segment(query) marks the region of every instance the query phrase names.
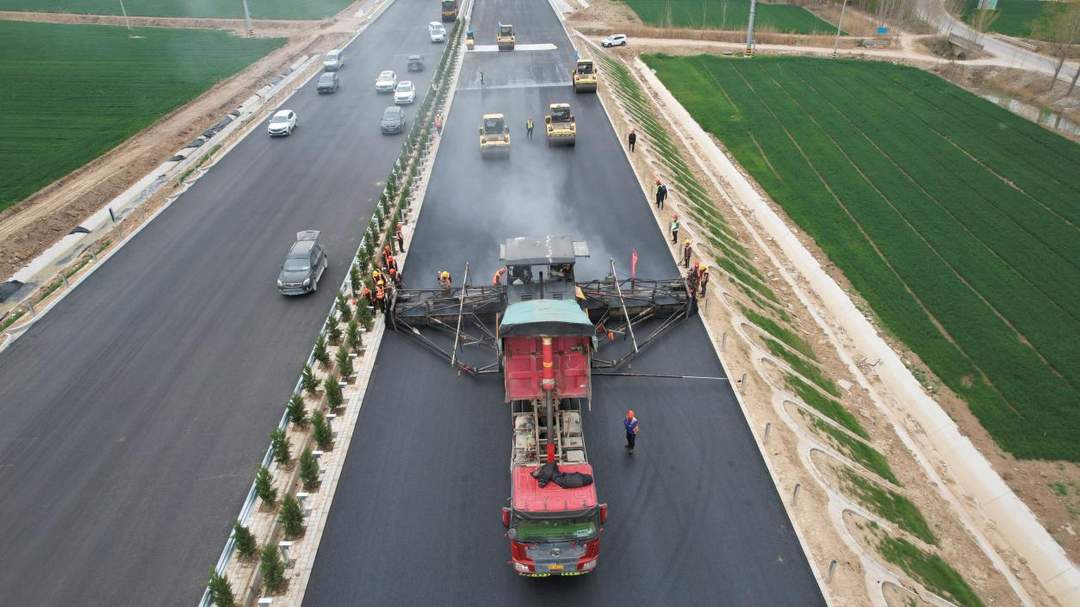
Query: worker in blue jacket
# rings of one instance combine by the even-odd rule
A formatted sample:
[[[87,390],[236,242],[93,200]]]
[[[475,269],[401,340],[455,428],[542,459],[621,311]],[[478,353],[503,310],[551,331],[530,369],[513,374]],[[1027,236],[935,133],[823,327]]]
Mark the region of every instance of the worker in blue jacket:
[[[637,435],[640,429],[640,425],[639,421],[635,416],[633,410],[628,410],[624,421],[624,425],[626,432],[626,436],[628,453],[632,454],[634,449]]]

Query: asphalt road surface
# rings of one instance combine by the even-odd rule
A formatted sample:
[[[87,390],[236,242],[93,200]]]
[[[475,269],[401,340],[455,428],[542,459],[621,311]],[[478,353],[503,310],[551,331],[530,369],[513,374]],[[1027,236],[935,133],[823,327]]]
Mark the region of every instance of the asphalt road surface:
[[[362,234],[378,194],[404,139],[379,134],[381,112],[393,99],[374,93],[374,79],[381,69],[397,69],[401,78],[413,77],[424,91],[444,45],[431,45],[425,24],[439,15],[434,0],[398,0],[347,50],[341,88],[335,95],[316,96],[313,81],[285,103],[299,114],[299,127],[292,137],[270,140],[262,124],[192,188],[0,356],[0,605],[192,605],[197,601],[244,498],[276,422]],[[275,291],[276,274],[296,231],[307,228],[320,229],[331,263],[316,295],[288,300]],[[423,52],[430,71],[406,76],[406,56]]]
[[[384,338],[305,596],[305,605],[542,605],[821,605],[824,601],[727,381],[595,377],[593,410],[584,415],[586,441],[601,500],[611,505],[597,572],[580,578],[521,579],[511,571],[499,510],[508,497],[511,424],[499,377],[465,378],[403,334],[390,333]],[[474,25],[480,44],[485,30],[476,24],[510,21],[518,28],[520,42],[557,44],[558,51],[468,54],[404,274],[408,287],[433,287],[437,270],[448,269],[457,278],[468,260],[476,283],[486,283],[498,265],[498,244],[503,238],[522,235],[568,234],[588,240],[592,257],[577,264],[579,280],[605,276],[609,257],[626,273],[632,247],[640,253],[640,277],[670,277],[677,272],[641,191],[595,95],[573,95],[566,78],[573,54],[547,3],[517,1],[476,5]],[[724,374],[698,318],[680,325],[632,363],[632,371],[720,377]],[[477,133],[481,113],[504,112],[513,125],[510,160],[480,160]],[[570,101],[578,119],[577,147],[551,150],[544,144],[542,117],[548,102]],[[643,422],[637,452],[629,457],[623,448],[622,415],[631,406]],[[524,120],[531,114],[538,122],[533,142],[525,139]],[[485,87],[480,89],[478,71],[485,71]]]

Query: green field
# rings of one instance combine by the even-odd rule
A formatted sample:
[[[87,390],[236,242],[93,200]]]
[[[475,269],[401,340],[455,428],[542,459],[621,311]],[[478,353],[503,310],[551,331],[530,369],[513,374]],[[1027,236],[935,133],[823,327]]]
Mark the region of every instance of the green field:
[[[128,15],[211,18],[243,18],[242,0],[125,0],[124,7]],[[249,0],[248,4],[252,17],[258,19],[318,19],[336,14],[354,0]],[[120,1],[116,0],[0,0],[0,10],[23,11],[65,12],[86,14],[121,15]]]
[[[955,392],[962,397],[1001,446],[1018,457],[1080,461],[1080,207],[1080,146],[920,70],[881,63],[790,58],[756,58],[750,61],[704,56],[677,59],[660,55],[644,58],[704,128],[718,136],[748,171],[829,256],[871,306],[885,328],[908,345]]]
[[[0,209],[6,208],[89,161],[235,72],[282,44],[284,39],[247,39],[212,30],[137,29],[135,39],[125,28],[90,25],[60,25],[0,21],[0,106],[5,122],[5,135],[0,140]]]
[[[744,30],[748,25],[750,0],[646,0],[622,0],[648,25],[658,27],[672,27],[706,29],[727,29]],[[754,27],[761,31],[769,31],[805,34],[836,34],[836,25],[822,20],[802,7],[790,5],[759,3]]]
[[[996,11],[997,15],[991,23],[989,30],[1011,36],[1025,38],[1031,38],[1036,24],[1043,15],[1050,17],[1057,11],[1063,9],[1063,3],[1037,0],[998,0]],[[965,21],[970,23],[978,5],[978,0],[966,0],[963,17]]]

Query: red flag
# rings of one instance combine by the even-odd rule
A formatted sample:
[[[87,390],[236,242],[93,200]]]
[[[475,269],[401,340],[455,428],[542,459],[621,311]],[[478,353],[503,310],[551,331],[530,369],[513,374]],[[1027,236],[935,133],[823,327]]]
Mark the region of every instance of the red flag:
[[[636,268],[638,260],[638,254],[635,247],[631,253],[631,271],[630,275],[631,279],[636,279]]]

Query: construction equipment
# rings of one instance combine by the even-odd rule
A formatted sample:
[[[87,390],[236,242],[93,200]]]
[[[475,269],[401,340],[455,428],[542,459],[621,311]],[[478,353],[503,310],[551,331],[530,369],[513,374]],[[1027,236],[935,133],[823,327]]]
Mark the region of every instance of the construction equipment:
[[[485,157],[491,155],[509,155],[510,149],[510,132],[502,113],[483,114],[479,130],[481,155]]]
[[[598,72],[592,60],[584,59],[579,59],[572,73],[572,80],[575,93],[586,92],[595,92],[597,88],[597,78]]]
[[[599,560],[600,538],[607,516],[607,505],[599,502],[596,486],[579,475],[593,476],[582,431],[582,418],[591,408],[593,368],[614,368],[624,364],[669,328],[696,312],[696,301],[681,277],[668,280],[619,279],[612,261],[610,275],[600,281],[576,282],[575,261],[590,254],[586,243],[563,236],[538,238],[511,238],[501,245],[500,258],[507,271],[497,273],[495,285],[468,285],[468,264],[461,287],[395,290],[389,319],[390,327],[413,337],[427,348],[447,358],[454,367],[471,375],[503,373],[504,399],[512,413],[511,484],[509,505],[501,510],[510,543],[511,565],[519,575],[533,577],[584,575],[594,570]],[[493,353],[495,361],[480,365],[463,360],[477,349]],[[553,463],[564,477],[542,486],[536,477],[550,471]],[[618,358],[605,360],[597,355],[606,347],[624,351],[633,346]],[[626,336],[616,344],[613,335]],[[575,297],[580,288],[584,298]]]
[[[474,50],[475,44],[475,35],[472,29],[470,29],[466,32],[465,41],[467,50]]]
[[[512,51],[515,47],[515,37],[513,25],[509,24],[504,24],[499,22],[496,36],[497,46],[499,51]]]
[[[549,107],[549,112],[545,117],[546,133],[548,145],[567,145],[574,146],[576,141],[576,125],[575,118],[568,103],[551,103]]]
[[[458,0],[441,0],[441,18],[443,22],[452,22],[456,21],[458,14]]]

